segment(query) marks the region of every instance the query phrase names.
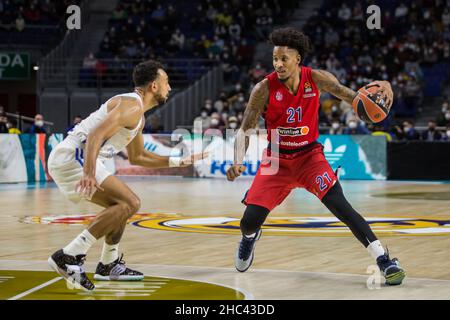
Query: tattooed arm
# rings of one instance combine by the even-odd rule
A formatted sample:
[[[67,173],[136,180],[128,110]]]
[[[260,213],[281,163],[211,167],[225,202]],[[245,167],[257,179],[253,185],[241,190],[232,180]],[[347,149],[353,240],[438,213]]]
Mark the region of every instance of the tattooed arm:
[[[325,91],[335,96],[351,105],[353,100],[357,93],[351,89],[339,83],[338,79],[331,73],[327,71],[323,70],[312,70],[312,77],[316,85],[320,91]]]
[[[252,91],[246,108],[243,117],[242,124],[236,135],[234,159],[234,164],[227,171],[227,180],[232,181],[243,172],[245,171],[245,167],[243,163],[244,158],[249,145],[250,138],[249,131],[256,127],[259,117],[264,110],[268,102],[269,94],[269,89],[268,81],[266,78],[254,86]]]
[[[340,99],[345,101],[351,105],[353,100],[357,93],[351,89],[339,83],[339,82],[335,76],[329,72],[324,70],[312,70],[312,76],[315,83],[318,86],[319,90],[328,92],[332,94]],[[388,81],[374,81],[367,85],[372,86],[377,86],[378,88],[377,93],[381,94],[385,99],[385,105],[389,110],[392,105],[393,101],[393,94],[391,86]]]

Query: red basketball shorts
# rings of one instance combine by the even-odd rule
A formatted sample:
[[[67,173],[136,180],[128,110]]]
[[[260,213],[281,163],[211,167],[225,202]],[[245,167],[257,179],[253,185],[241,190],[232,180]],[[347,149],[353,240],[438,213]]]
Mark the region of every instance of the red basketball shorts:
[[[260,167],[249,190],[244,198],[243,203],[247,205],[252,204],[261,206],[271,210],[283,202],[293,188],[304,188],[315,195],[321,200],[332,186],[336,183],[337,178],[334,172],[325,158],[322,145],[318,144],[308,150],[303,151],[290,155],[280,155],[280,157],[268,154],[267,150],[264,151]],[[273,161],[278,161],[278,170],[275,174],[271,175],[264,174],[264,168],[271,167]]]

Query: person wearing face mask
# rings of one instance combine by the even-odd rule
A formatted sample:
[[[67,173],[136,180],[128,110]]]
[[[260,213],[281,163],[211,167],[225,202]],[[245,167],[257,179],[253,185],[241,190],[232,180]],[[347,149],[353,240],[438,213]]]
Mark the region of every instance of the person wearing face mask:
[[[442,139],[442,136],[440,132],[436,130],[436,122],[432,120],[428,122],[428,129],[422,133],[422,140],[427,141],[438,141]]]
[[[219,129],[224,126],[224,122],[222,120],[221,116],[218,112],[214,112],[211,116],[211,120],[209,128],[215,129]]]
[[[208,114],[208,110],[204,107],[201,111],[200,116],[196,117],[194,120],[193,129],[194,127],[194,133],[200,134],[210,127],[211,123],[211,118]]]
[[[406,140],[418,140],[420,139],[420,135],[418,131],[414,128],[414,124],[410,121],[404,121],[403,124],[403,135]]]
[[[443,138],[444,141],[449,141],[450,139],[450,124],[448,125],[447,126],[446,131]]]
[[[238,124],[238,121],[237,117],[233,116],[231,116],[230,118],[229,116],[227,123],[228,121],[228,129],[233,129],[233,130],[237,128]]]
[[[438,126],[445,126],[450,123],[450,108],[447,107],[449,106],[443,105],[442,110],[442,111],[437,118],[437,122],[436,120]]]
[[[333,135],[339,135],[343,133],[343,129],[339,121],[335,119],[336,120],[333,120],[331,124],[331,128],[328,133],[328,134]]]
[[[9,133],[9,131],[7,125],[8,120],[5,113],[1,112],[3,113],[0,113],[0,133]]]
[[[27,131],[27,133],[47,133],[47,131],[44,124],[44,117],[40,114],[36,114],[35,118],[34,119],[34,123]]]
[[[210,116],[213,112],[217,112],[217,109],[214,107],[213,106],[212,100],[211,99],[207,99],[205,100],[204,109],[208,112],[206,113]]]
[[[355,135],[356,134],[367,134],[369,133],[367,129],[368,128],[362,127],[364,126],[359,125],[357,119],[350,119],[348,122],[348,127],[344,129],[343,134]]]

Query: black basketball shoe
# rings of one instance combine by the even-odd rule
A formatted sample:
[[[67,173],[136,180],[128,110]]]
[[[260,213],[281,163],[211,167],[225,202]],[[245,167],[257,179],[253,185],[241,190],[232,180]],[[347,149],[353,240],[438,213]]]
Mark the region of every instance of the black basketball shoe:
[[[70,288],[82,289],[87,291],[91,291],[95,289],[94,284],[90,281],[85,272],[83,265],[85,261],[85,255],[77,255],[76,257],[69,255],[65,254],[62,249],[55,252],[48,260],[49,265],[59,274],[66,279]]]
[[[377,264],[386,280],[384,284],[391,285],[400,285],[405,277],[406,275],[405,271],[401,268],[399,262],[397,258],[389,259],[389,254],[388,252],[383,255],[377,258]]]
[[[94,280],[115,281],[133,281],[142,280],[144,277],[143,273],[127,268],[123,259],[123,253],[118,259],[113,262],[109,264],[104,265],[103,263],[99,262],[94,275]]]

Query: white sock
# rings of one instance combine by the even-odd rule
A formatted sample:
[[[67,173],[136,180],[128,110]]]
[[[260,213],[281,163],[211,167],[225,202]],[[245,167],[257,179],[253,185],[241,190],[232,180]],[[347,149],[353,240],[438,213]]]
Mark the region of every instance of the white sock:
[[[72,256],[76,256],[81,254],[85,255],[90,248],[95,242],[97,239],[86,229],[81,233],[70,243],[65,247],[64,246],[63,251],[64,253]]]
[[[105,265],[108,264],[109,264],[118,259],[118,250],[119,244],[110,245],[105,242],[104,241],[101,258],[101,263]]]
[[[367,249],[370,255],[375,259],[376,259],[380,256],[384,255],[385,253],[385,251],[379,240],[373,241],[375,242],[370,243]]]

